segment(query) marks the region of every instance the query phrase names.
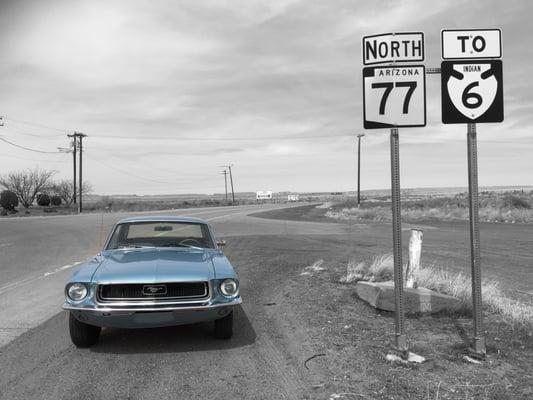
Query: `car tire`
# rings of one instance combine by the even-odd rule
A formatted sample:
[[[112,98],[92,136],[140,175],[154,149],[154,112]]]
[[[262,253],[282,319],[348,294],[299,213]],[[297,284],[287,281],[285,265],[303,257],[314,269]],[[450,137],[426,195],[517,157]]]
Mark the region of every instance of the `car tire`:
[[[222,318],[215,321],[215,325],[214,334],[215,338],[220,339],[228,339],[232,337],[233,331],[233,310],[228,315]]]
[[[101,331],[101,327],[91,325],[81,322],[72,315],[72,313],[69,313],[69,326],[70,336],[73,343],[76,347],[81,348],[86,348],[91,346],[97,343]]]

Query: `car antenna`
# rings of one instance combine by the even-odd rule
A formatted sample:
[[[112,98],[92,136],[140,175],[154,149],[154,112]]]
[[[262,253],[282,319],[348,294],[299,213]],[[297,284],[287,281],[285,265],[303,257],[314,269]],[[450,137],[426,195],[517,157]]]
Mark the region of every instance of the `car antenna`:
[[[102,249],[104,242],[103,244],[104,230],[104,215],[105,211],[110,209],[111,205],[111,203],[109,203],[109,205],[102,208],[100,225],[99,238],[99,248]]]

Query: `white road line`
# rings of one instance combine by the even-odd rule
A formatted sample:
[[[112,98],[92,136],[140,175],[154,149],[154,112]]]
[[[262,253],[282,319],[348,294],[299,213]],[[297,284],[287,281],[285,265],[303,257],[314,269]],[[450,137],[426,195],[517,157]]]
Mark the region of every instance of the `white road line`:
[[[252,213],[256,210],[252,210],[248,209],[248,210],[243,211],[230,214],[220,215],[222,216],[217,216],[205,219],[206,221],[210,221],[219,219],[228,218],[239,215],[247,215]]]
[[[205,207],[183,208],[178,208],[163,210],[156,210],[134,211],[130,212],[122,211],[116,211],[101,213],[103,212],[88,212],[80,214],[76,214],[46,215],[39,215],[27,216],[13,217],[2,219],[2,221],[11,222],[15,222],[39,219],[50,219],[75,217],[80,218],[85,218],[104,215],[105,216],[114,215],[126,215],[149,214],[159,214],[163,215],[167,212],[174,212],[181,211],[186,212],[189,210],[193,211],[204,210],[212,210],[214,211],[228,208],[230,206],[218,206],[214,207]],[[236,207],[245,207],[245,205]]]
[[[82,262],[75,262],[75,263],[56,268],[50,271],[48,271],[40,275],[26,278],[19,281],[12,282],[0,287],[0,295],[10,290],[25,284],[39,280],[55,274],[80,264]],[[206,221],[210,221],[227,218],[230,218],[234,216],[253,213],[258,208],[252,206],[250,207],[242,206],[247,208],[245,210],[233,209],[226,209],[226,207],[215,207],[206,209],[187,209],[190,210],[198,211],[195,213],[189,213],[189,215],[194,214],[200,214],[218,211],[223,208],[230,212],[226,214],[209,218],[206,218]],[[30,217],[24,217],[27,221]],[[66,217],[66,215],[62,216],[55,216],[58,217]],[[92,214],[84,214],[88,216]],[[232,211],[238,211],[236,212],[231,212]],[[219,208],[219,210],[215,209]]]
[[[75,262],[75,263],[56,268],[51,271],[48,271],[40,275],[27,278],[18,281],[12,282],[4,286],[0,287],[0,295],[10,290],[28,283],[36,281],[55,274],[60,272],[71,268],[77,265],[81,264],[81,262]]]
[[[80,264],[82,262],[75,262],[75,263],[56,268],[50,271],[45,272],[40,275],[26,278],[18,281],[12,282],[0,287],[0,295],[6,292],[22,285],[42,279],[60,272],[73,267]],[[249,213],[252,211],[248,208],[247,210],[224,215],[210,218],[207,219],[208,221],[223,218],[227,218],[236,215]],[[202,213],[216,210],[207,210],[199,213]]]

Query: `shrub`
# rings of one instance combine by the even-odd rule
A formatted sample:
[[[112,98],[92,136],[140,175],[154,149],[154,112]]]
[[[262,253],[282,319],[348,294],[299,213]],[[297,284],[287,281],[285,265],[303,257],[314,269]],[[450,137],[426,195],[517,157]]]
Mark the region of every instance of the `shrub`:
[[[530,209],[531,207],[530,203],[527,200],[512,194],[504,197],[503,202],[504,202],[504,206],[509,208],[526,209]]]
[[[41,194],[37,197],[37,204],[40,206],[49,206],[51,201],[50,196],[45,193]]]
[[[37,169],[32,170],[11,172],[4,176],[0,176],[0,186],[12,191],[17,195],[21,203],[25,208],[29,208],[33,203],[38,193],[41,193],[49,187],[50,179],[55,173],[55,171],[41,171]]]
[[[62,201],[61,197],[57,195],[53,195],[50,199],[50,201],[51,205],[56,206],[60,206],[62,202]]]
[[[5,190],[0,193],[0,204],[4,210],[11,211],[12,211],[18,206],[19,202],[17,195],[13,192],[9,190]]]

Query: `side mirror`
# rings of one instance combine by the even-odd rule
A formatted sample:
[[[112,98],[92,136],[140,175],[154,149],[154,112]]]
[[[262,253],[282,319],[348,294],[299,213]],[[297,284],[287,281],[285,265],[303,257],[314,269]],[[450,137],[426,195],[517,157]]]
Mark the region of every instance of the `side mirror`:
[[[224,240],[218,240],[217,242],[217,246],[220,247],[226,246],[226,241]]]

